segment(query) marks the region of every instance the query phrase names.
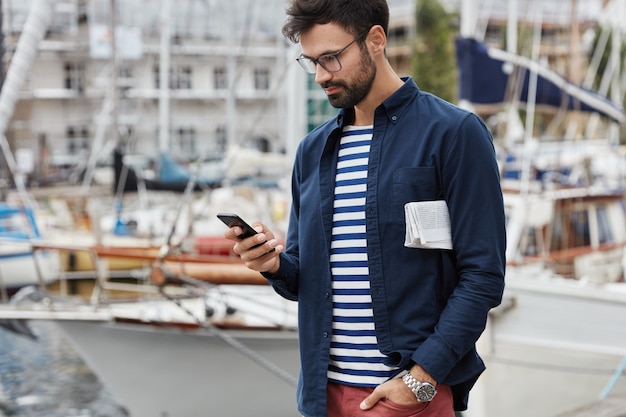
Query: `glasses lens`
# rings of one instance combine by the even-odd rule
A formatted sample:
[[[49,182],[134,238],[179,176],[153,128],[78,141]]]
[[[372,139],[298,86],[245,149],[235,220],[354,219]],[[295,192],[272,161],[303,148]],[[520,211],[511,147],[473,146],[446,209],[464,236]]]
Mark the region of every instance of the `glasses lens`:
[[[310,74],[315,74],[315,64],[311,59],[304,57],[300,57],[296,59],[298,62],[305,71]]]
[[[336,72],[341,70],[341,65],[336,54],[330,55],[323,55],[318,58],[318,61],[323,68],[330,72]]]

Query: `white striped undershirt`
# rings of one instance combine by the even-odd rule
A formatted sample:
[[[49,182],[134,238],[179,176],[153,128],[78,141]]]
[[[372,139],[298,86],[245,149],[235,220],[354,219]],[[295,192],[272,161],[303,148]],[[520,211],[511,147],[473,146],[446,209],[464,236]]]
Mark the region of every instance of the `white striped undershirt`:
[[[350,385],[365,386],[376,386],[390,378],[394,373],[394,369],[382,364],[385,357],[379,350],[374,325],[370,289],[367,248],[365,211],[368,159],[373,130],[373,126],[345,126],[341,140],[337,166],[330,261],[332,275],[333,327],[328,374],[329,381]]]

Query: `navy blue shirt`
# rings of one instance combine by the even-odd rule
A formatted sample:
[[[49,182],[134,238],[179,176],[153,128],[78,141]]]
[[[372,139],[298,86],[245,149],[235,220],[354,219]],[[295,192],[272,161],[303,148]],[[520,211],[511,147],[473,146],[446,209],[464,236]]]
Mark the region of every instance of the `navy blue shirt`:
[[[504,287],[505,255],[505,222],[499,174],[491,135],[479,117],[418,89],[410,76],[399,89],[376,109],[369,161],[366,203],[366,218],[371,290],[375,324],[380,350],[388,357],[389,365],[407,368],[417,362],[440,383],[452,386],[456,410],[466,409],[469,391],[485,367],[474,346],[484,329],[489,310],[500,303]],[[281,253],[281,264],[277,273],[267,277],[276,291],[285,298],[298,301],[301,372],[297,395],[299,411],[307,417],[326,417],[326,390],[332,320],[330,249],[336,161],[342,126],[353,121],[353,109],[347,109],[306,136],[297,150],[292,177],[292,204],[285,252]],[[410,201],[446,200],[450,215],[453,250],[405,248],[405,224],[404,205]]]

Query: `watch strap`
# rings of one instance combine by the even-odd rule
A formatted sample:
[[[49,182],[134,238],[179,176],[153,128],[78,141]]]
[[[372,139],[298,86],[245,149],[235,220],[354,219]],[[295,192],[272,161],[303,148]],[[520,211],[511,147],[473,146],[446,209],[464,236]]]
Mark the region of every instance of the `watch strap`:
[[[402,378],[403,381],[407,386],[415,395],[419,402],[427,402],[432,400],[437,392],[435,388],[431,383],[427,382],[421,382],[414,378],[410,372],[407,372]]]

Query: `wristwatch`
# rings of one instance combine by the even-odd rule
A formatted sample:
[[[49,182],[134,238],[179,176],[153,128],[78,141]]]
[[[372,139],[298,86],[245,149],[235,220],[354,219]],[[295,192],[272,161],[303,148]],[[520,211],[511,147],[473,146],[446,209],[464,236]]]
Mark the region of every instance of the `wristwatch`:
[[[414,394],[419,402],[428,402],[432,400],[435,396],[437,392],[434,385],[428,382],[421,382],[416,379],[412,376],[410,372],[407,372],[402,378],[403,381]]]

